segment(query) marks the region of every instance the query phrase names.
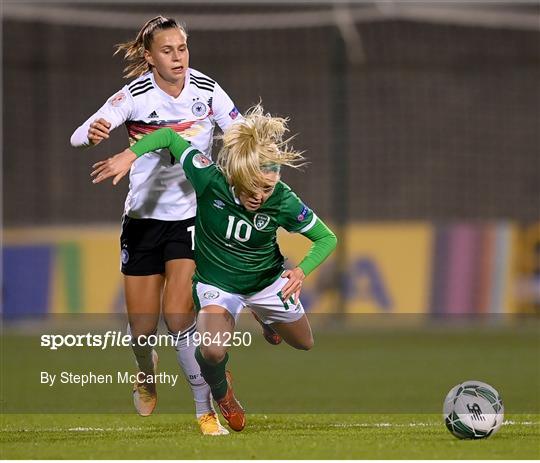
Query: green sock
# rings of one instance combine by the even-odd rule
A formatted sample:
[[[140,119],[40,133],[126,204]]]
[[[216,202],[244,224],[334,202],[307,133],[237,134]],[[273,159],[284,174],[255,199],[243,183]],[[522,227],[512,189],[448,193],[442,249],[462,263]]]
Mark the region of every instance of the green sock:
[[[195,351],[195,357],[200,367],[202,376],[210,387],[214,399],[218,400],[224,397],[227,391],[227,383],[225,373],[225,369],[228,359],[228,352],[222,361],[216,365],[209,364],[204,358],[198,345]]]

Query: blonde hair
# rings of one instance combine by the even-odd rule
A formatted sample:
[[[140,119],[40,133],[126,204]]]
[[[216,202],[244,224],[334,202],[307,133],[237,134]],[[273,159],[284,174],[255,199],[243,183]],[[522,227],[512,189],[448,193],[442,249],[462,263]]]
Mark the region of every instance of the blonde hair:
[[[229,183],[235,187],[236,191],[251,194],[257,191],[264,183],[263,174],[271,171],[279,172],[280,166],[288,166],[297,168],[304,164],[304,158],[300,152],[294,150],[287,144],[295,137],[283,138],[288,131],[287,124],[289,118],[274,117],[265,113],[260,103],[247,111],[243,121],[235,122],[220,138],[223,144],[217,158],[217,165],[226,177]]]
[[[187,38],[187,33],[184,27],[178,23],[175,19],[158,16],[145,23],[136,36],[135,40],[115,45],[116,49],[114,55],[124,51],[124,60],[128,63],[124,70],[124,78],[139,77],[151,70],[151,66],[146,60],[144,54],[146,50],[149,50],[153,40],[155,31],[177,28],[181,30]]]

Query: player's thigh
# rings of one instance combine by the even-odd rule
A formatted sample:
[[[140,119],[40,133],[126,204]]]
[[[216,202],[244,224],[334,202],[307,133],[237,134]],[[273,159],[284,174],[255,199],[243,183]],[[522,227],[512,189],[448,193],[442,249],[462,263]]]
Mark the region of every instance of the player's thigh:
[[[203,356],[208,363],[216,364],[222,361],[226,354],[229,343],[226,341],[232,339],[232,335],[235,327],[235,319],[226,308],[218,305],[208,305],[201,309],[198,314],[197,321],[197,328],[200,338],[200,349]]]
[[[124,284],[125,298],[129,322],[132,335],[137,336],[143,334],[147,335],[152,333],[156,330],[160,314],[161,299],[161,295],[164,279],[162,275],[152,275],[140,276],[124,275]]]
[[[195,269],[194,256],[194,244],[195,216],[184,220],[167,222],[160,243],[162,247],[162,256],[165,266],[166,283],[163,298],[163,310],[165,321],[170,331],[176,332],[185,330],[193,323],[194,315],[191,288],[191,280]]]
[[[313,339],[310,326],[301,302],[296,303],[293,296],[285,300],[282,295],[282,289],[289,279],[279,278],[271,284],[247,299],[247,304],[257,315],[264,324],[271,325],[283,338],[290,345],[298,349],[309,350],[313,345]]]
[[[169,330],[175,332],[183,331],[190,326],[193,322],[195,315],[193,308],[192,287],[192,279],[195,268],[195,262],[191,259],[186,258],[176,259],[165,261],[165,285],[163,295],[163,312],[166,324]]]
[[[133,335],[150,334],[156,330],[161,308],[161,301],[164,278],[165,267],[162,255],[162,238],[168,226],[166,222],[153,219],[138,219],[124,216],[122,222],[122,230],[120,238],[121,252],[121,270],[124,275],[124,283],[125,297],[131,331]]]
[[[276,322],[271,324],[271,326],[288,344],[297,349],[305,350],[309,350],[313,347],[314,343],[311,327],[307,317],[304,313],[301,318],[295,321],[289,322]]]
[[[227,345],[232,337],[237,318],[244,305],[242,296],[222,290],[222,289],[212,285],[199,282],[194,282],[193,287],[193,295],[195,306],[197,313],[197,328],[201,341],[201,352],[207,361],[214,363],[219,363],[224,357],[228,347]]]

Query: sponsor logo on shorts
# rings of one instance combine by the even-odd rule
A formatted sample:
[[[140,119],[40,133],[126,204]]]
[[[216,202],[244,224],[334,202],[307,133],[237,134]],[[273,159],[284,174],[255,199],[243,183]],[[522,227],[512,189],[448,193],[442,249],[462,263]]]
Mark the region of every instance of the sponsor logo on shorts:
[[[124,93],[123,92],[119,92],[110,99],[109,102],[112,106],[117,107],[119,106],[125,101],[126,97]]]
[[[270,221],[270,217],[268,215],[260,213],[257,213],[254,217],[254,224],[256,229],[258,230],[262,230],[268,225]]]
[[[121,261],[125,266],[129,260],[129,254],[128,250],[124,248],[124,249],[121,250]]]
[[[193,158],[193,165],[197,168],[203,168],[207,167],[212,164],[212,162],[209,158],[204,155],[200,153],[196,154]]]
[[[197,102],[192,105],[192,112],[196,117],[200,117],[206,114],[207,110],[207,107],[205,103],[201,102]]]
[[[203,295],[204,298],[209,300],[213,300],[218,298],[220,294],[218,291],[212,290],[208,290],[210,291],[206,291]]]

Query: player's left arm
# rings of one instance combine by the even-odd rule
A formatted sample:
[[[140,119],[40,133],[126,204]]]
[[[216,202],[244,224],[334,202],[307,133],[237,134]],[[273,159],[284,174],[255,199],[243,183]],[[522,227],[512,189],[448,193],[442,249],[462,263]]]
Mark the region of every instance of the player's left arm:
[[[308,275],[324,261],[333,251],[337,244],[337,237],[323,221],[317,217],[315,213],[310,209],[286,186],[282,211],[281,225],[287,230],[291,232],[300,233],[310,239],[313,243],[310,249],[298,266],[291,270],[287,270],[283,272],[282,277],[290,279],[281,291],[285,299],[294,294],[296,302],[298,300],[304,278]]]
[[[302,234],[313,242],[313,243],[310,249],[298,266],[303,272],[306,277],[308,275],[314,270],[333,252],[337,245],[337,237],[329,227],[318,217],[313,227]]]
[[[243,117],[228,94],[216,83],[212,97],[212,106],[213,116],[217,124],[224,133],[233,123],[243,120]]]
[[[291,270],[286,270],[282,275],[283,278],[289,278],[288,282],[282,289],[283,298],[286,299],[294,294],[296,303],[298,303],[300,293],[303,280],[314,270],[325,261],[328,256],[333,252],[337,244],[337,237],[327,225],[317,217],[312,228],[302,234],[313,242],[311,247],[298,266]]]

